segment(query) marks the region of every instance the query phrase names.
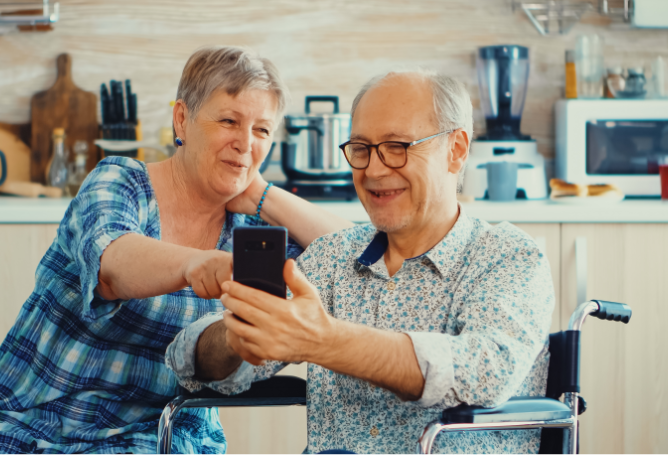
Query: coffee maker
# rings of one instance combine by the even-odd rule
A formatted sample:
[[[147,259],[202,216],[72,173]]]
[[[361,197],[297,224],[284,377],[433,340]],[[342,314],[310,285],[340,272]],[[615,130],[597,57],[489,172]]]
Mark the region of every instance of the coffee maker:
[[[481,107],[484,111],[486,123],[486,133],[472,141],[463,184],[462,193],[478,199],[488,199],[486,164],[490,162],[515,162],[519,164],[518,171],[516,199],[542,199],[547,197],[547,190],[544,158],[538,153],[536,141],[520,132],[521,118],[526,94],[529,71],[529,55],[528,48],[515,45],[502,45],[478,48],[477,67]]]

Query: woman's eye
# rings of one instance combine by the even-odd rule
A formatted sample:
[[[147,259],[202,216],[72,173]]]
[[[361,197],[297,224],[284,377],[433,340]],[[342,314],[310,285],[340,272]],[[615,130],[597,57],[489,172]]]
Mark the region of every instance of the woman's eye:
[[[266,135],[269,135],[270,134],[269,130],[262,128],[258,130],[260,131],[260,132]]]
[[[226,124],[231,125],[235,123],[235,121],[231,119],[225,119],[221,120],[221,122]]]

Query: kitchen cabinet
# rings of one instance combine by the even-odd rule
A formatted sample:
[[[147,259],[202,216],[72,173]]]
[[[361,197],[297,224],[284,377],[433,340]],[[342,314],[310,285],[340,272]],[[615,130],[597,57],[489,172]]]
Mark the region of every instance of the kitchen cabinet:
[[[34,288],[34,278],[37,265],[52,243],[56,236],[58,224],[0,224],[0,315],[0,339],[3,340],[13,325],[24,302],[28,299]]]
[[[633,316],[628,325],[594,319],[586,320],[582,331],[581,391],[588,403],[588,411],[581,416],[581,453],[667,453],[667,319],[668,233],[666,224],[566,224],[561,227],[561,242],[562,320],[565,325],[577,304],[577,253],[588,265],[578,272],[586,287],[585,297],[626,303],[632,308]]]
[[[560,224],[552,223],[547,223],[543,224],[537,223],[515,223],[515,225],[530,235],[536,242],[546,256],[550,266],[556,298],[550,330],[551,333],[560,331],[563,326],[561,319],[561,302],[560,298],[561,290],[560,274],[561,246]]]
[[[588,404],[588,411],[581,416],[581,453],[667,453],[667,321],[668,231],[665,223],[516,223],[518,227],[534,238],[545,253],[550,264],[557,301],[550,332],[566,328],[570,316],[577,304],[576,243],[579,247],[581,283],[586,283],[585,297],[628,303],[633,309],[633,319],[626,325],[591,318],[585,323],[582,337],[581,387]],[[0,224],[0,323],[0,337],[4,339],[23,303],[33,290],[35,268],[55,237],[57,224]],[[228,441],[230,453],[298,453],[306,447],[306,407],[278,407],[274,408],[220,408],[219,413]],[[306,365],[290,365],[283,373],[306,378]]]

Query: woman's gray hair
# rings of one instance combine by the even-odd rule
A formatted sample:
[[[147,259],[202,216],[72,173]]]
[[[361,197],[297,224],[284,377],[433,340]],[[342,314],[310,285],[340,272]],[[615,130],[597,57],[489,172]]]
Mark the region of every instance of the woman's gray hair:
[[[212,46],[199,49],[193,53],[186,63],[178,87],[176,99],[182,99],[187,108],[191,119],[195,119],[200,109],[212,93],[218,90],[222,90],[233,97],[245,90],[259,89],[273,92],[277,100],[277,119],[282,118],[288,103],[289,93],[287,88],[281,79],[277,68],[270,60],[260,57],[249,51],[238,47],[228,46]]]
[[[416,74],[421,76],[429,82],[432,89],[435,115],[439,131],[462,129],[466,132],[471,143],[473,132],[473,112],[471,100],[464,84],[444,74],[431,70],[416,68],[389,72],[373,78],[364,85],[353,101],[351,112],[352,118],[360,101],[367,91],[388,77],[397,74]]]

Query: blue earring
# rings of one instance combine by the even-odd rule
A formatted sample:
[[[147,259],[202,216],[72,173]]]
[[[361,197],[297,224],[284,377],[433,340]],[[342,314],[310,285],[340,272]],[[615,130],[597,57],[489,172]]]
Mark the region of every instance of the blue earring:
[[[183,146],[184,144],[183,140],[179,137],[177,137],[176,136],[175,141],[178,146]]]

